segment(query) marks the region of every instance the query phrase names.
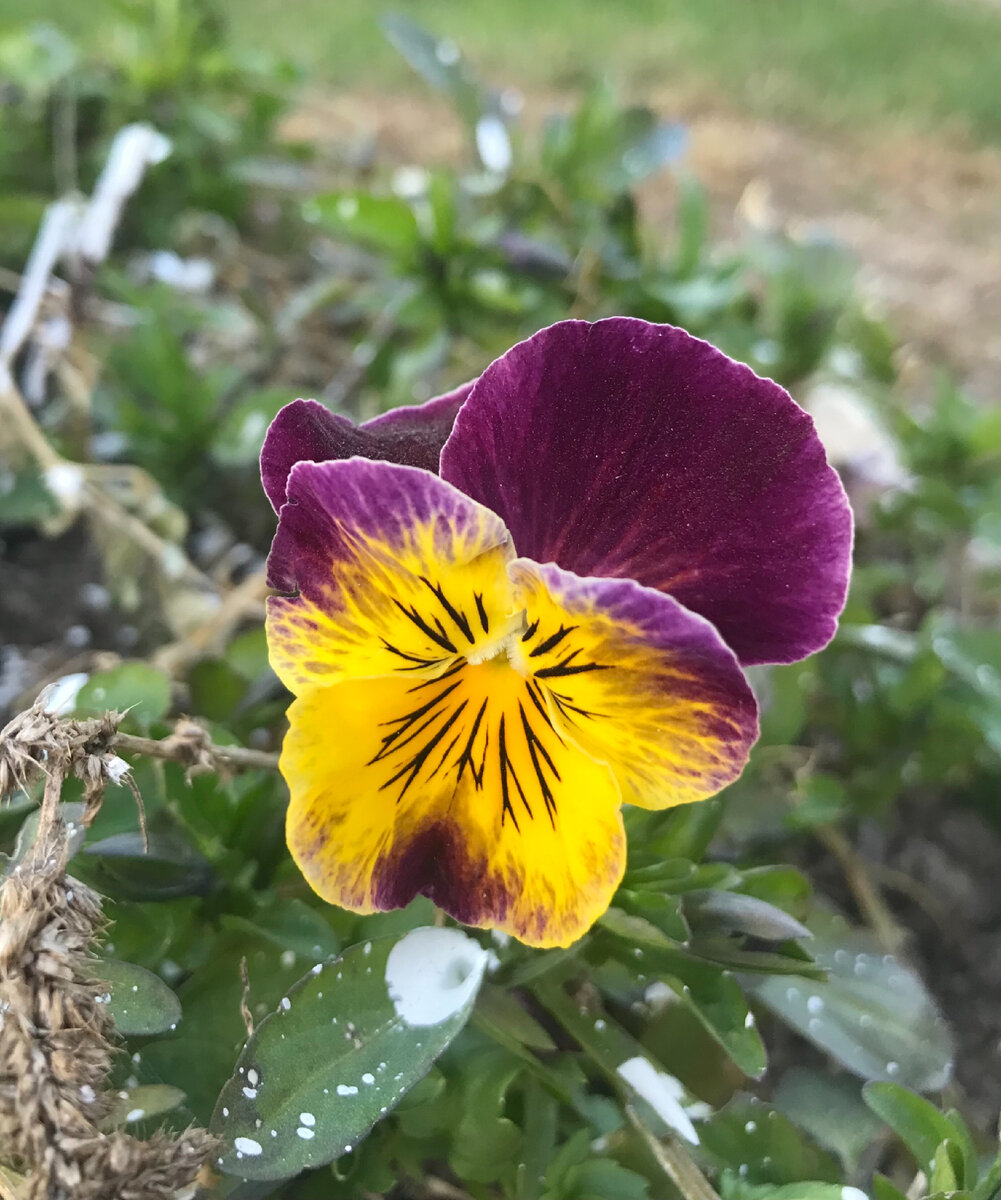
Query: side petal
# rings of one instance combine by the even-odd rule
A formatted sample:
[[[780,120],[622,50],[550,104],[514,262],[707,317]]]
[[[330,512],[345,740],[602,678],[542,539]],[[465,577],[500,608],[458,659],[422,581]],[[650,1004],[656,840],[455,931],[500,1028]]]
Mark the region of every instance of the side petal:
[[[629,580],[584,579],[555,567],[517,558],[508,568],[528,622],[513,659],[538,697],[547,704],[557,730],[592,757],[610,765],[626,802],[656,810],[708,798],[740,776],[758,732],[756,701],[732,653],[709,622],[683,608],[673,598]]]
[[[354,458],[337,462],[298,462],[292,469],[268,563],[268,584],[288,594],[269,598],[266,624],[271,665],[295,695],[312,685],[328,685],[341,678],[386,674],[439,674],[448,670],[456,654],[484,652],[505,632],[513,607],[505,564],[514,554],[501,519],[435,476],[415,468]]]
[[[261,471],[263,487],[276,513],[285,501],[287,480],[292,467],[299,461],[323,462],[356,456],[417,467],[437,473],[441,448],[450,433],[456,415],[474,386],[471,382],[418,406],[400,407],[357,426],[346,417],[336,414],[314,399],[297,399],[280,410],[269,427],[261,452]]]
[[[524,679],[505,660],[462,666],[450,679],[418,681],[392,678],[350,680],[307,693],[293,703],[280,764],[291,794],[286,836],[293,857],[312,888],[326,900],[362,913],[401,907],[421,893],[464,924],[502,929],[530,945],[570,945],[605,911],[626,865],[619,792],[610,771],[559,736],[535,709]]]
[[[520,554],[588,576],[629,578],[669,594],[713,623],[744,664],[795,661],[822,647],[833,635],[846,595],[851,549],[851,515],[841,483],[828,464],[810,418],[782,388],[680,330],[626,317],[595,322],[567,321],[541,331],[494,362],[475,385],[441,454],[441,476],[498,513],[506,522]]]

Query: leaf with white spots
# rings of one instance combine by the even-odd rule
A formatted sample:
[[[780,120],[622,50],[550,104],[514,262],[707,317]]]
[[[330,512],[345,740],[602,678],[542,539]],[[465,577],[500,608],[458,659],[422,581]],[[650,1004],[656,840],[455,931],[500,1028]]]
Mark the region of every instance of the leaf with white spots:
[[[351,947],[340,957],[316,965],[260,1024],[243,1049],[236,1070],[220,1094],[210,1128],[224,1143],[218,1165],[224,1173],[247,1179],[283,1179],[324,1164],[349,1151],[430,1068],[468,1020],[486,966],[487,952],[469,936],[455,929],[420,928],[397,939],[382,939]]]
[[[770,1185],[767,1195],[771,1200],[773,1189],[792,1184],[807,1187],[802,1180],[835,1183],[842,1175],[834,1159],[819,1147],[787,1117],[769,1105],[749,1096],[737,1094],[723,1107],[699,1125],[702,1148],[710,1161],[722,1169],[734,1170],[748,1187]]]
[[[119,1127],[159,1116],[176,1108],[185,1101],[185,1093],[180,1089],[166,1084],[140,1085],[120,1094],[101,1124],[102,1130],[106,1132]]]
[[[96,985],[96,992],[108,1006],[118,1032],[126,1036],[148,1036],[166,1032],[174,1028],[181,1019],[182,1012],[180,1003],[173,991],[156,975],[138,965],[113,959],[101,959],[93,968],[95,976],[100,982]]]
[[[949,1080],[953,1056],[952,1036],[918,975],[902,961],[881,953],[867,934],[850,930],[844,922],[828,931],[811,922],[816,936],[813,945],[817,963],[828,970],[828,979],[816,982],[794,977],[747,980],[755,995],[801,1034],[863,1079],[892,1081],[919,1091],[936,1091]]]

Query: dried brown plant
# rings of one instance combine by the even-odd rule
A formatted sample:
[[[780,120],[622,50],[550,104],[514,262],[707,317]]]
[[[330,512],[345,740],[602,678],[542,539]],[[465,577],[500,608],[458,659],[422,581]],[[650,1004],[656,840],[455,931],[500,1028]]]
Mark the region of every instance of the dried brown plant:
[[[69,837],[58,812],[62,782],[71,773],[83,779],[89,814],[95,813],[108,778],[123,778],[109,747],[120,717],[115,713],[90,721],[62,721],[37,706],[12,721],[0,736],[0,791],[44,773],[45,785],[36,842],[8,874],[0,891],[0,1161],[25,1177],[16,1192],[19,1200],[182,1200],[195,1194],[197,1177],[214,1149],[214,1138],[194,1127],[177,1136],[162,1131],[144,1142],[121,1131],[105,1132],[100,1126],[110,1107],[107,1080],[115,1051],[114,1028],[93,947],[104,926],[100,898],[90,888],[66,875]]]

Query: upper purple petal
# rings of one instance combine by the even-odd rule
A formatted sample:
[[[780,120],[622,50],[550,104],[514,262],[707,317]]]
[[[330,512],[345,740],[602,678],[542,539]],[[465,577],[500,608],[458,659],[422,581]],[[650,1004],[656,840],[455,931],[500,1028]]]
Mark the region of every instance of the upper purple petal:
[[[496,512],[510,529],[518,553],[539,562],[553,562],[580,575],[629,578],[668,593],[713,623],[743,664],[797,661],[829,642],[844,603],[850,567],[852,520],[844,489],[828,462],[810,417],[777,385],[681,330],[628,318],[612,318],[593,323],[568,320],[541,331],[494,362],[476,383],[441,454],[441,476]]]
[[[268,430],[261,453],[261,472],[264,489],[276,512],[285,501],[287,480],[292,467],[299,461],[317,462],[355,457],[387,461],[438,472],[440,451],[451,430],[456,414],[474,386],[471,382],[421,405],[397,408],[357,426],[347,418],[334,413],[315,400],[297,399],[280,410]]]

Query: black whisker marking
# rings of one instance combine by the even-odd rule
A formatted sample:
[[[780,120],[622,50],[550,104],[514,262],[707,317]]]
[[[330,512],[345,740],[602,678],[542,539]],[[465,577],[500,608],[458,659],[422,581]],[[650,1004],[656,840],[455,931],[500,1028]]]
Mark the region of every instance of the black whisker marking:
[[[382,784],[379,790],[384,790],[400,779],[409,771],[409,775],[397,799],[397,804],[402,800],[406,792],[424,765],[427,759],[467,706],[468,701],[462,701],[442,726],[430,739],[393,777]]]
[[[521,638],[522,642],[527,642],[533,638],[538,628],[539,622],[540,621],[536,620],[529,625],[523,633]]]
[[[573,655],[557,664],[535,671],[535,678],[549,678],[570,676],[595,671],[610,669],[610,664],[587,663],[571,665],[570,660],[580,651],[576,651]]]
[[[457,653],[457,649],[453,642],[449,639],[440,621],[436,618],[437,631],[430,626],[420,615],[414,606],[409,608],[393,597],[393,602],[402,613],[419,629],[437,645],[453,654]]]
[[[489,632],[489,622],[483,601],[482,593],[474,593],[474,599],[483,632]]]
[[[431,590],[448,615],[460,630],[470,645],[475,642],[468,620],[463,612],[455,608],[447,598],[441,585],[432,584],[425,576],[420,576],[422,582]]]
[[[502,794],[502,816],[501,821],[502,827],[506,816],[510,816],[516,830],[520,834],[520,827],[510,801],[507,773],[508,758],[506,749],[505,732],[505,717],[502,713],[499,725],[499,758]]]
[[[566,627],[561,624],[558,630],[543,641],[530,652],[530,657],[535,657],[547,653],[553,649],[570,633],[578,627],[574,626]]]
[[[531,726],[523,706],[519,701],[519,711],[533,767],[552,827],[555,829],[555,815],[556,807],[555,798],[539,761],[539,751],[557,780],[561,781],[560,775],[551,757]]]
[[[474,720],[472,729],[467,739],[466,744],[457,761],[457,784],[461,779],[466,766],[470,768],[476,790],[482,789],[486,749],[484,746],[484,757],[478,772],[472,761],[474,743],[486,710],[488,701],[484,699]]]
[[[418,684],[407,689],[408,695],[432,686],[462,671],[466,664],[464,659],[460,658],[445,671],[433,678],[425,680]],[[447,661],[444,659],[437,661]]]
[[[529,695],[535,707],[547,725],[561,743],[562,739],[554,726],[539,685],[532,679],[526,680]]]
[[[408,653],[399,649],[384,638],[381,638],[382,643],[388,651],[412,665],[395,668],[400,671],[411,671],[433,667],[445,661],[445,658],[428,658]]]
[[[572,711],[583,717],[594,719],[603,718],[606,714],[580,707],[574,704],[570,698],[550,688],[550,693],[562,712]]]

